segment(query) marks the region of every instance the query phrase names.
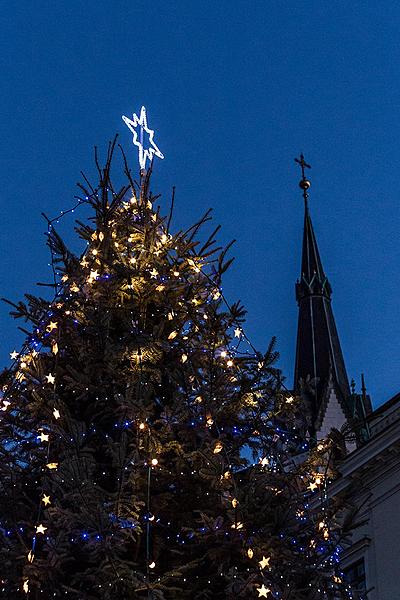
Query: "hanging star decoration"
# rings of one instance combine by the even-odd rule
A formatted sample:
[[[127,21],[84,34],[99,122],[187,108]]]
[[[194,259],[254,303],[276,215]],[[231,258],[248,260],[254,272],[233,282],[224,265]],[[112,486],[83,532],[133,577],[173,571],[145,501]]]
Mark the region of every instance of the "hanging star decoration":
[[[57,322],[55,322],[51,321],[47,327],[47,331],[51,332],[55,329],[57,328]]]
[[[58,463],[56,462],[50,462],[52,463],[47,463],[46,466],[49,470],[54,470],[58,468]]]
[[[39,437],[41,442],[44,442],[49,441],[49,435],[44,433],[45,432],[41,431]]]
[[[258,588],[257,589],[258,593],[258,597],[263,597],[267,598],[269,593],[271,593],[271,591],[270,589],[265,587],[263,583],[262,586]]]
[[[47,505],[51,504],[51,500],[49,495],[43,494],[43,495],[42,499],[41,499],[45,506],[49,506]]]
[[[47,527],[46,527],[41,524],[37,526],[36,527],[36,533],[39,534],[44,534],[47,529]]]
[[[270,563],[271,557],[266,557],[264,555],[261,561],[259,561],[260,567],[262,570],[270,566]]]
[[[125,116],[122,116],[122,119],[133,134],[133,144],[137,146],[139,150],[139,162],[141,170],[145,170],[147,159],[151,162],[154,156],[163,159],[165,155],[163,155],[154,141],[154,130],[148,129],[146,110],[144,106],[142,106],[139,118],[134,112],[132,120]],[[143,132],[147,132],[150,148],[144,148],[143,139]],[[138,133],[137,128],[140,127],[140,135],[138,140]]]

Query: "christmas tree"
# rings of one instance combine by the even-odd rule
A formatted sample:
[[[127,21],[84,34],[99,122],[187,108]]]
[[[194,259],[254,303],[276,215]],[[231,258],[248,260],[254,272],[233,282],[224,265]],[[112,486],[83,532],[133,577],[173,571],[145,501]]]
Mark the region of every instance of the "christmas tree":
[[[162,218],[149,187],[151,170],[142,172],[136,183],[125,159],[125,185],[117,189],[110,178],[115,143],[110,146],[104,169],[98,166],[99,182],[93,186],[84,180],[82,202],[93,211],[87,223],[77,222],[76,232],[86,245],[80,257],[69,251],[49,220],[48,244],[52,255],[54,299],[50,300],[30,296],[14,306],[13,315],[30,323],[23,350],[12,353],[13,365],[1,375],[0,468],[0,564],[1,598],[64,598],[94,600],[143,598],[213,600],[232,598],[326,599],[355,597],[343,582],[338,565],[342,531],[338,520],[341,507],[328,498],[334,440],[325,440],[311,450],[303,440],[303,411],[301,401],[287,393],[275,363],[274,339],[264,354],[254,351],[244,331],[244,310],[240,303],[228,304],[221,291],[221,280],[232,259],[216,243],[217,229],[201,243],[201,229],[210,214],[186,231],[171,232],[171,215]]]

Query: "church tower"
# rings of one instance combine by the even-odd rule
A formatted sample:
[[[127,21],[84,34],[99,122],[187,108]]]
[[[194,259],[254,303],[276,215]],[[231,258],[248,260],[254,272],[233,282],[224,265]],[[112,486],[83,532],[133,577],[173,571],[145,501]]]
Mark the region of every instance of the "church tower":
[[[301,154],[300,159],[294,159],[300,164],[302,171],[302,178],[299,185],[303,191],[304,205],[304,225],[300,279],[296,282],[296,299],[299,308],[294,383],[294,389],[298,392],[302,391],[309,404],[310,414],[309,433],[312,438],[318,438],[326,436],[332,428],[340,429],[346,423],[354,427],[357,422],[357,431],[371,409],[369,397],[365,393],[361,396],[351,392],[331,303],[332,289],[323,268],[311,219],[308,202],[308,190],[311,184],[305,176],[305,169],[310,168]]]

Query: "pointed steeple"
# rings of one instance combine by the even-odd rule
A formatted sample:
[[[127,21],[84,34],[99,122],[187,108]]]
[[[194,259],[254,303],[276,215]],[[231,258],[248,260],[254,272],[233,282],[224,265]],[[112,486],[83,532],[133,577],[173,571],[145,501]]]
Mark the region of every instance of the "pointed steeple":
[[[332,290],[323,268],[310,215],[308,203],[308,190],[311,184],[305,176],[305,168],[309,168],[302,155],[296,160],[302,168],[302,178],[299,185],[302,189],[305,207],[301,270],[300,278],[296,284],[296,298],[299,308],[294,388],[298,391],[302,384],[307,387],[307,382],[312,384],[313,392],[310,396],[311,414],[310,433],[315,434],[326,428],[325,417],[329,419],[331,426],[338,428],[347,421],[351,423],[353,416],[350,389],[344,361],[331,304]],[[327,414],[328,403],[330,408]]]

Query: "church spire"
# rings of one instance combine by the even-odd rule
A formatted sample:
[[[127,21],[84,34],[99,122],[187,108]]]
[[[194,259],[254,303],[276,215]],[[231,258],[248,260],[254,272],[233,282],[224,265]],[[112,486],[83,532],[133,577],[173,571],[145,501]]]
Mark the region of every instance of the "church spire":
[[[308,193],[311,183],[305,176],[305,169],[310,167],[302,155],[295,161],[301,166],[302,176],[299,185],[303,191],[304,205],[304,227],[300,278],[296,284],[296,298],[299,308],[294,389],[299,390],[302,384],[307,387],[307,381],[312,384],[313,392],[310,396],[311,415],[310,433],[315,434],[327,428],[326,418],[329,417],[330,425],[339,428],[347,421],[352,421],[353,413],[351,405],[349,384],[331,304],[331,296],[332,290],[323,268],[309,211]],[[328,406],[333,400],[333,404],[327,413]]]

